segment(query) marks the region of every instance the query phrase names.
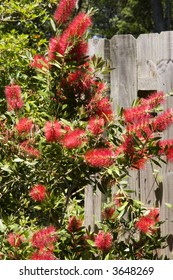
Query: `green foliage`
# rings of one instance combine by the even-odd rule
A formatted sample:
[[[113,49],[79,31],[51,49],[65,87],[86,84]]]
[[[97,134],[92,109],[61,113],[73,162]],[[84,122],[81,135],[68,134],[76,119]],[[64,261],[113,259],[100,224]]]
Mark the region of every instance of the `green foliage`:
[[[41,53],[45,51],[48,40],[54,33],[51,24],[51,12],[55,9],[57,1],[51,0],[46,1],[42,0],[27,1],[23,0],[18,1],[8,0],[4,0],[0,7],[0,80],[0,97],[2,97],[5,85],[14,80],[26,88],[30,88],[33,86],[32,71],[28,67],[28,59],[32,57],[36,53]]]
[[[131,0],[107,1],[101,0],[97,1],[93,0],[88,2],[90,5],[98,10],[93,19],[94,23],[92,31],[92,35],[97,35],[102,37],[111,38],[117,34],[131,34],[136,37],[143,33],[159,32],[161,31],[172,30],[173,23],[172,12],[173,8],[169,1],[163,0],[155,1],[145,0],[147,1],[139,0]],[[155,17],[158,17],[157,21],[164,26],[164,30],[158,30]],[[151,2],[154,2],[156,12],[154,12],[154,8],[151,4]],[[84,3],[89,1],[83,1]]]
[[[119,206],[113,201],[108,205],[104,205],[103,214],[108,213],[108,209],[113,209],[113,215],[103,215],[103,221],[97,224],[95,232],[85,228],[83,225],[83,207],[79,206],[80,202],[76,200],[71,200],[67,213],[64,218],[63,226],[57,231],[58,237],[54,250],[54,254],[58,259],[79,260],[90,260],[116,259],[129,260],[146,259],[150,260],[159,259],[166,259],[165,255],[160,257],[158,249],[163,249],[166,243],[166,237],[161,237],[159,229],[161,223],[159,222],[155,223],[153,230],[147,234],[139,231],[136,226],[136,222],[147,213],[147,209],[141,203],[130,198],[125,191],[123,193],[124,197],[121,206]],[[30,258],[36,250],[32,244],[31,240],[34,233],[38,232],[39,228],[36,224],[36,219],[31,219],[28,217],[21,216],[21,220],[16,223],[15,218],[11,216],[7,219],[9,220],[0,221],[1,245],[1,258],[6,259],[22,259],[24,260]],[[108,250],[99,248],[99,241],[98,246],[95,241],[100,233],[110,233],[113,239]],[[10,232],[22,235],[22,241],[18,247],[10,245],[6,238]],[[75,223],[72,231],[70,226],[72,223],[70,219],[75,218],[76,223]],[[104,244],[103,239],[100,239],[100,244]]]
[[[110,38],[117,34],[132,34],[137,37],[139,34],[144,33],[151,32],[153,25],[150,1],[129,0],[119,1],[94,1],[94,0],[90,2],[92,6],[97,8],[99,10],[94,17],[94,25],[92,31],[92,35],[98,35],[103,37]]]

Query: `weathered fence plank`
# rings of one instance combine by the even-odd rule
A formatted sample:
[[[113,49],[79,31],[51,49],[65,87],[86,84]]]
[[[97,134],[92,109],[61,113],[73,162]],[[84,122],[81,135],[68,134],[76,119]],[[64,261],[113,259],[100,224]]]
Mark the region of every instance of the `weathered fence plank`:
[[[136,42],[135,38],[131,35],[115,35],[110,41],[110,52],[111,68],[114,68],[111,72],[111,96],[113,99],[113,108],[116,113],[117,105],[121,107],[129,107],[134,99],[136,98],[137,86],[137,81],[136,48]]]
[[[158,73],[158,77],[157,81],[158,85],[158,90],[162,90],[166,93],[169,93],[173,88],[173,32],[164,32],[159,35],[159,56],[157,65]],[[173,214],[172,210],[165,206],[165,203],[169,203],[173,204],[173,163],[169,162],[167,165],[163,165],[161,171],[163,186],[163,198],[161,208],[160,206],[161,212],[161,219],[166,221],[162,226],[162,230],[163,234],[169,234],[168,241],[169,246],[169,250],[172,251],[173,249]],[[163,138],[168,139],[173,137],[173,127],[171,127],[163,133]],[[167,103],[164,108],[173,108],[173,97],[168,97]],[[167,249],[166,253],[168,254],[169,252]]]
[[[137,54],[136,39],[131,35],[115,35],[110,41],[110,61],[112,70],[111,73],[111,96],[113,100],[113,107],[115,113],[118,106],[125,108],[130,107],[134,99],[136,99],[137,93]],[[135,191],[134,196],[139,195],[139,178],[137,170],[129,170],[130,176],[128,179],[129,188]]]
[[[159,43],[158,45],[159,38],[159,34],[141,34],[137,39],[137,67],[138,85],[137,87],[138,91],[138,95],[144,97],[154,91],[157,91],[157,79],[158,75],[157,70],[157,64],[159,53]],[[156,190],[158,190],[158,186],[157,181],[153,175],[154,165],[152,169],[149,162],[144,169],[139,171],[139,182],[140,180],[139,189],[139,199],[147,206],[153,207],[153,206],[157,207],[160,206],[155,194]]]
[[[87,186],[85,190],[85,200],[84,205],[85,203],[85,224],[86,226],[90,226],[93,231],[94,227],[94,224],[99,221],[101,220],[101,211],[103,203],[104,200],[105,202],[105,197],[97,188],[96,192],[93,191],[93,187],[91,186]],[[110,57],[110,51],[109,40],[105,39],[90,39],[89,42],[89,55],[91,56],[96,55],[103,58],[104,60],[108,60]],[[110,75],[105,75],[104,78],[109,84],[110,81]]]
[[[88,186],[85,187],[85,201],[84,203],[85,207],[84,211],[85,221],[85,225],[86,227],[90,226],[92,230],[94,229],[94,225],[95,221],[94,216],[94,196],[93,187],[88,185]]]
[[[138,91],[141,90],[147,91],[147,90],[151,91],[152,90],[157,90],[157,70],[156,65],[158,53],[158,38],[159,34],[141,34],[137,39],[137,62],[138,82]]]

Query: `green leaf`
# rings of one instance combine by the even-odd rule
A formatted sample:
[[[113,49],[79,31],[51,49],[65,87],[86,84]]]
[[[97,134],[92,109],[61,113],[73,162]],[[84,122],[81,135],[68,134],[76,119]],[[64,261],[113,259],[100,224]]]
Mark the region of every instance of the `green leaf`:
[[[101,184],[97,184],[98,189],[102,192],[101,193],[105,194],[106,196],[107,192],[107,188]]]
[[[15,162],[23,162],[24,160],[18,157],[13,160]]]
[[[61,64],[56,61],[50,64],[53,65],[60,69],[62,68]],[[59,54],[58,56],[60,56]]]
[[[170,203],[165,203],[166,206],[171,209],[172,207],[173,209],[173,205]]]
[[[13,172],[12,171],[9,167],[9,165],[5,165],[1,167],[1,170],[5,171],[9,173]]]
[[[119,168],[115,166],[113,169],[114,174],[118,175],[119,176],[120,176],[120,172]]]
[[[105,260],[111,260],[110,253],[109,253],[105,256]]]
[[[122,211],[128,204],[128,201],[127,201],[123,203],[123,205],[118,208],[118,211]]]
[[[160,163],[157,161],[153,159],[151,159],[157,166],[162,167]]]
[[[5,231],[6,227],[3,223],[1,218],[0,220],[0,230],[1,232]]]
[[[126,189],[126,192],[129,193],[135,193],[135,190]]]
[[[30,107],[29,102],[26,102],[25,105],[26,111],[29,112],[30,112]]]
[[[50,19],[50,23],[51,25],[53,30],[56,31],[56,27],[54,22],[52,18]]]
[[[120,181],[120,185],[125,185],[125,187],[128,183],[128,182],[124,180],[125,181]],[[133,192],[134,192],[134,191],[133,190]]]
[[[65,103],[62,107],[62,110],[66,109],[68,105],[66,104]]]
[[[42,208],[40,206],[36,205],[35,207],[34,205],[34,209],[39,210],[39,212]]]
[[[30,161],[25,161],[25,164],[31,166],[32,166],[36,165],[37,161],[35,160],[36,161],[28,162]]]
[[[65,124],[71,127],[72,129],[72,123],[68,121],[65,119],[61,118],[60,120]]]
[[[112,175],[112,169],[108,169],[107,171],[109,175]]]
[[[91,240],[87,240],[87,243],[90,245],[94,247],[95,245],[94,241]]]
[[[137,200],[133,200],[133,202],[136,204],[143,205],[145,204],[141,201]]]
[[[66,176],[66,178],[68,181],[72,181],[72,178],[68,176]]]

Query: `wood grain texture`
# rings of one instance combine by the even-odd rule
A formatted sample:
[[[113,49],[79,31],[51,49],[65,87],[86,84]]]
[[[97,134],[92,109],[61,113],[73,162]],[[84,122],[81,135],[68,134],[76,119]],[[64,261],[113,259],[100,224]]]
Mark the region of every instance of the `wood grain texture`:
[[[97,188],[95,192],[94,190],[94,186],[86,186],[85,195],[85,199],[84,203],[85,207],[85,220],[84,222],[86,227],[90,226],[92,230],[94,230],[94,226],[97,222],[101,221],[101,215],[103,203],[105,201],[105,197]],[[105,60],[109,60],[110,54],[110,45],[109,40],[105,39],[90,39],[89,42],[89,49],[88,53],[91,58],[94,55],[101,57]],[[100,78],[104,78],[105,81],[110,82],[110,75],[108,74],[106,75],[100,75]]]
[[[131,35],[115,35],[110,41],[110,56],[111,66],[113,69],[111,72],[111,96],[113,99],[113,108],[116,113],[117,105],[121,107],[129,107],[134,99],[136,98],[137,81],[137,77],[136,52],[136,42],[135,38]]]

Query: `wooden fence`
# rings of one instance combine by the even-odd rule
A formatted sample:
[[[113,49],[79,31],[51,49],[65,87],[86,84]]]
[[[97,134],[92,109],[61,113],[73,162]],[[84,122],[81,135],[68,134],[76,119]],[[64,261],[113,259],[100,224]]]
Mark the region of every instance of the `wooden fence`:
[[[112,68],[110,75],[104,78],[110,81],[111,91],[111,96],[113,100],[113,107],[116,112],[117,105],[124,107],[130,107],[134,99],[138,96],[144,96],[153,91],[163,91],[167,93],[171,92],[173,88],[173,31],[157,34],[142,34],[136,39],[131,35],[115,35],[111,40],[103,39],[89,39],[89,53],[91,56],[95,54],[109,60]],[[167,165],[163,164],[158,173],[159,185],[155,180],[150,166],[148,165],[144,170],[136,171],[132,171],[129,181],[129,188],[135,190],[135,198],[140,200],[146,205],[150,207],[159,207],[161,219],[167,221],[162,225],[161,230],[163,235],[168,234],[168,248],[164,251],[171,259],[173,256],[173,209],[168,208],[165,203],[173,204],[173,163],[168,163]],[[104,197],[98,189],[95,194],[91,186],[87,186],[85,193],[85,222],[86,226],[90,225],[92,229],[95,223],[101,220],[101,211],[104,199]],[[163,138],[173,138],[173,126],[163,134]],[[164,108],[173,107],[173,97],[169,97]]]

